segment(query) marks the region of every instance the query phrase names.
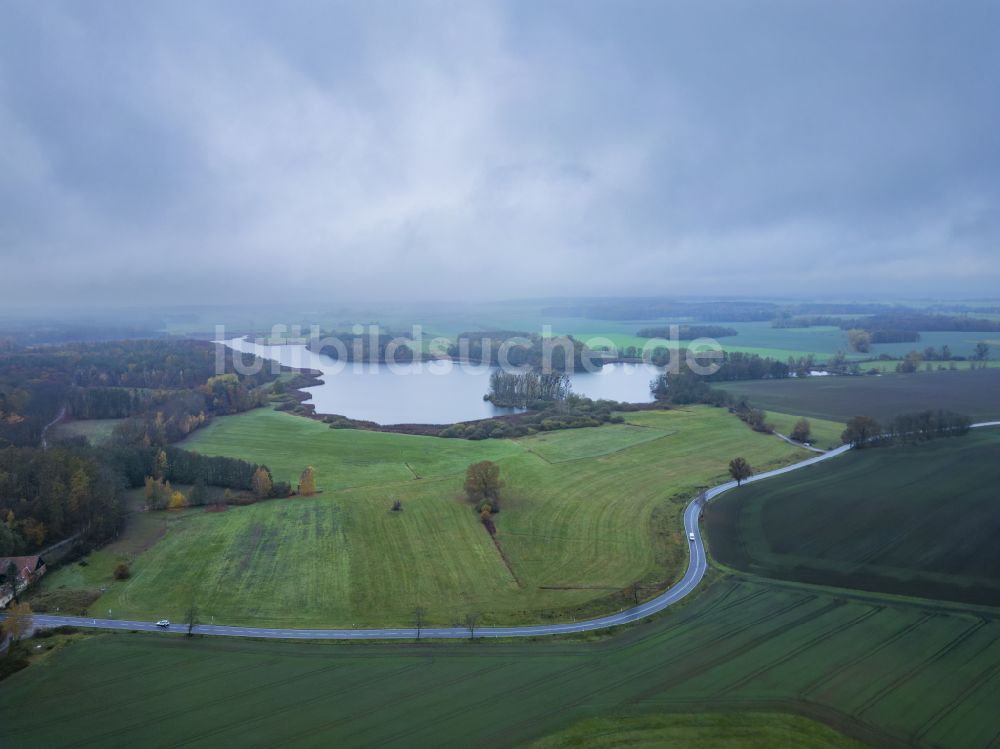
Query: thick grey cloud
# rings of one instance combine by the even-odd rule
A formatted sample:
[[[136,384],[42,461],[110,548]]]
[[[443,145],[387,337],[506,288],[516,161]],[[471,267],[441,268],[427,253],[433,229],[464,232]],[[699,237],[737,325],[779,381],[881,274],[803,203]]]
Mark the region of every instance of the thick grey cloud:
[[[458,298],[624,293],[986,294],[1000,289],[1000,98],[997,93],[1000,48],[991,38],[1000,21],[996,4],[899,2],[523,3],[34,3],[0,2],[0,256],[8,305],[45,299],[139,302],[236,301],[255,293],[307,299]]]

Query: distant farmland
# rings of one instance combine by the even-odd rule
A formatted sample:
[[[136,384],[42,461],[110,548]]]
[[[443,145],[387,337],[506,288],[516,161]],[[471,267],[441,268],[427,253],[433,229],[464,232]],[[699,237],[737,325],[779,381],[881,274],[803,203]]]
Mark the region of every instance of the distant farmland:
[[[126,634],[100,635],[74,644],[0,684],[0,721],[5,749],[24,747],[307,746],[418,748],[517,747],[588,719],[606,716],[715,712],[720,725],[731,719],[724,711],[792,712],[822,721],[873,746],[965,749],[994,746],[1000,734],[995,715],[1000,699],[1000,623],[996,617],[938,603],[923,605],[866,594],[832,594],[787,583],[730,581],[717,583],[690,606],[600,642],[548,641],[497,643],[306,644]]]
[[[877,448],[853,452],[834,461],[758,484],[751,484],[721,497],[705,510],[711,552],[718,561],[736,569],[790,580],[1000,606],[1000,494],[1000,428],[987,428],[962,436],[914,446]]]
[[[970,371],[940,371],[875,376],[843,377],[815,377],[796,379],[718,383],[719,387],[737,396],[746,395],[755,406],[769,410],[843,422],[855,415],[869,415],[883,421],[901,413],[934,408],[948,409],[969,415],[976,420],[1000,420],[1000,368]]]

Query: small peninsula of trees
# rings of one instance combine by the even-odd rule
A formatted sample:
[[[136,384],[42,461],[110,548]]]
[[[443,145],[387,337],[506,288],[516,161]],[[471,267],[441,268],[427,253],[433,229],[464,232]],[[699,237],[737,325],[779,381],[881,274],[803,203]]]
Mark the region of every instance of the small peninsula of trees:
[[[561,401],[532,404],[540,407],[537,411],[495,419],[488,419],[451,425],[438,432],[439,437],[476,440],[494,438],[500,439],[525,436],[539,432],[599,426],[604,423],[622,423],[625,418],[615,411],[636,411],[636,405],[604,400],[595,400],[571,394]]]
[[[662,338],[670,340],[676,335],[677,340],[691,340],[699,338],[717,338],[737,336],[738,332],[735,328],[717,325],[690,325],[685,324],[674,326],[659,326],[640,329],[637,333],[637,337],[648,338]]]
[[[490,390],[484,398],[497,406],[526,408],[533,404],[563,400],[569,394],[571,385],[568,375],[558,372],[540,372],[532,370],[520,373],[507,372],[497,369],[490,375]]]
[[[310,341],[308,345],[309,349],[333,359],[348,362],[406,364],[419,358],[419,353],[415,353],[411,346],[412,340],[409,335],[382,330],[375,325],[370,329],[359,333],[349,332],[331,332],[318,339]]]

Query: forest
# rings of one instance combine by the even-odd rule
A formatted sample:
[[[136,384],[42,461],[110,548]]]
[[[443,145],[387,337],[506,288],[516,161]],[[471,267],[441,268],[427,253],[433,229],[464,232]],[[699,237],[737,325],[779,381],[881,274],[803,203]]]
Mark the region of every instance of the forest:
[[[447,350],[448,355],[457,360],[478,364],[509,367],[529,367],[559,372],[568,372],[590,370],[602,367],[605,359],[603,352],[593,351],[571,336],[545,337],[524,332],[497,330],[499,331],[461,332]]]
[[[525,408],[540,404],[544,407],[544,403],[566,399],[571,387],[568,375],[557,372],[540,372],[532,370],[521,373],[506,372],[499,369],[492,372],[490,379],[490,390],[484,398],[499,407]]]
[[[168,468],[164,479],[186,484],[200,483],[240,490],[248,490],[257,465],[225,458],[209,458],[168,447],[217,415],[237,413],[262,405],[276,376],[267,367],[245,369],[255,374],[235,374],[231,360],[217,360],[216,345],[205,341],[145,340],[25,347],[8,343],[0,354],[0,556],[35,551],[64,538],[79,535],[84,544],[102,543],[117,533],[124,516],[124,490],[142,486],[146,476],[157,474],[157,456],[165,450]],[[125,418],[114,430],[110,445],[97,449],[80,439],[48,444],[42,441],[45,427],[61,416],[79,419]],[[220,364],[227,372],[217,373]]]
[[[162,444],[180,439],[213,414],[236,413],[261,403],[262,388],[277,377],[268,367],[246,366],[253,374],[236,374],[228,356],[217,361],[216,345],[208,341],[186,340],[142,340],[29,347],[10,346],[0,354],[0,447],[7,445],[30,446],[40,444],[44,427],[64,409],[67,417],[88,419],[133,417],[136,421],[123,429],[123,439],[139,443]],[[216,371],[220,364],[226,370],[221,375]]]
[[[311,340],[307,346],[310,350],[339,361],[373,363],[383,364],[387,363],[406,364],[419,358],[419,351],[415,354],[413,348],[404,341],[410,340],[409,335],[376,329],[360,333],[330,332],[317,340]]]
[[[720,325],[692,325],[682,324],[675,326],[659,326],[642,328],[637,333],[638,337],[651,338],[659,338],[685,340],[691,340],[699,338],[715,338],[730,337],[738,335],[738,331],[734,328]],[[676,326],[676,332],[672,329]]]

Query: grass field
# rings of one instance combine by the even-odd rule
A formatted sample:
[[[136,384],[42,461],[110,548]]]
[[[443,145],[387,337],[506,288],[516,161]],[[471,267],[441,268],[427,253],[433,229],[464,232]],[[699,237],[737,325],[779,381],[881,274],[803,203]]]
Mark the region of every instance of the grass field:
[[[68,439],[81,436],[85,438],[92,444],[97,445],[110,439],[114,428],[124,420],[122,419],[95,419],[91,420],[69,421],[56,425],[53,430],[53,440]]]
[[[1000,606],[1000,493],[1000,428],[986,428],[963,436],[911,446],[888,447],[856,451],[828,463],[724,495],[705,510],[711,554],[723,564],[756,574],[806,582]]]
[[[822,449],[831,449],[842,444],[841,435],[846,425],[840,422],[814,418],[809,418],[811,434],[811,441],[813,445]],[[779,433],[789,436],[800,416],[769,411],[767,411],[767,420]]]
[[[893,374],[874,377],[818,377],[719,383],[717,386],[737,396],[746,395],[754,405],[767,410],[835,421],[845,421],[855,415],[870,415],[882,421],[902,413],[934,408],[948,409],[969,415],[975,420],[1000,420],[1000,368],[971,371],[922,372],[908,375]]]
[[[599,642],[567,641],[380,644],[305,644],[129,634],[101,635],[68,646],[53,657],[0,683],[0,716],[4,747],[324,746],[353,747],[514,747],[549,736],[589,719],[713,711],[796,713],[825,723],[872,746],[985,749],[1000,739],[995,710],[1000,698],[1000,622],[991,614],[857,593],[834,594],[792,584],[733,580],[716,583],[691,605]],[[719,712],[716,728],[731,724],[731,718]]]
[[[759,470],[807,455],[772,436],[756,434],[723,409],[698,407],[686,410],[629,413],[629,423],[545,434],[514,441],[466,441],[327,428],[319,422],[263,409],[217,420],[183,445],[191,449],[268,463],[277,479],[295,481],[305,464],[315,465],[322,495],[271,501],[214,514],[195,509],[167,515],[165,535],[133,560],[131,580],[112,583],[92,609],[126,618],[180,618],[194,597],[205,615],[220,623],[303,626],[396,626],[410,623],[415,606],[427,608],[429,621],[450,625],[469,613],[481,613],[485,622],[510,623],[565,618],[616,609],[629,603],[624,588],[641,581],[648,596],[681,574],[688,558],[679,515],[687,498],[703,487],[722,481],[731,457],[742,454]],[[461,493],[465,466],[480,459],[498,460],[506,483],[495,543]],[[389,511],[394,499],[402,500],[403,512]]]

